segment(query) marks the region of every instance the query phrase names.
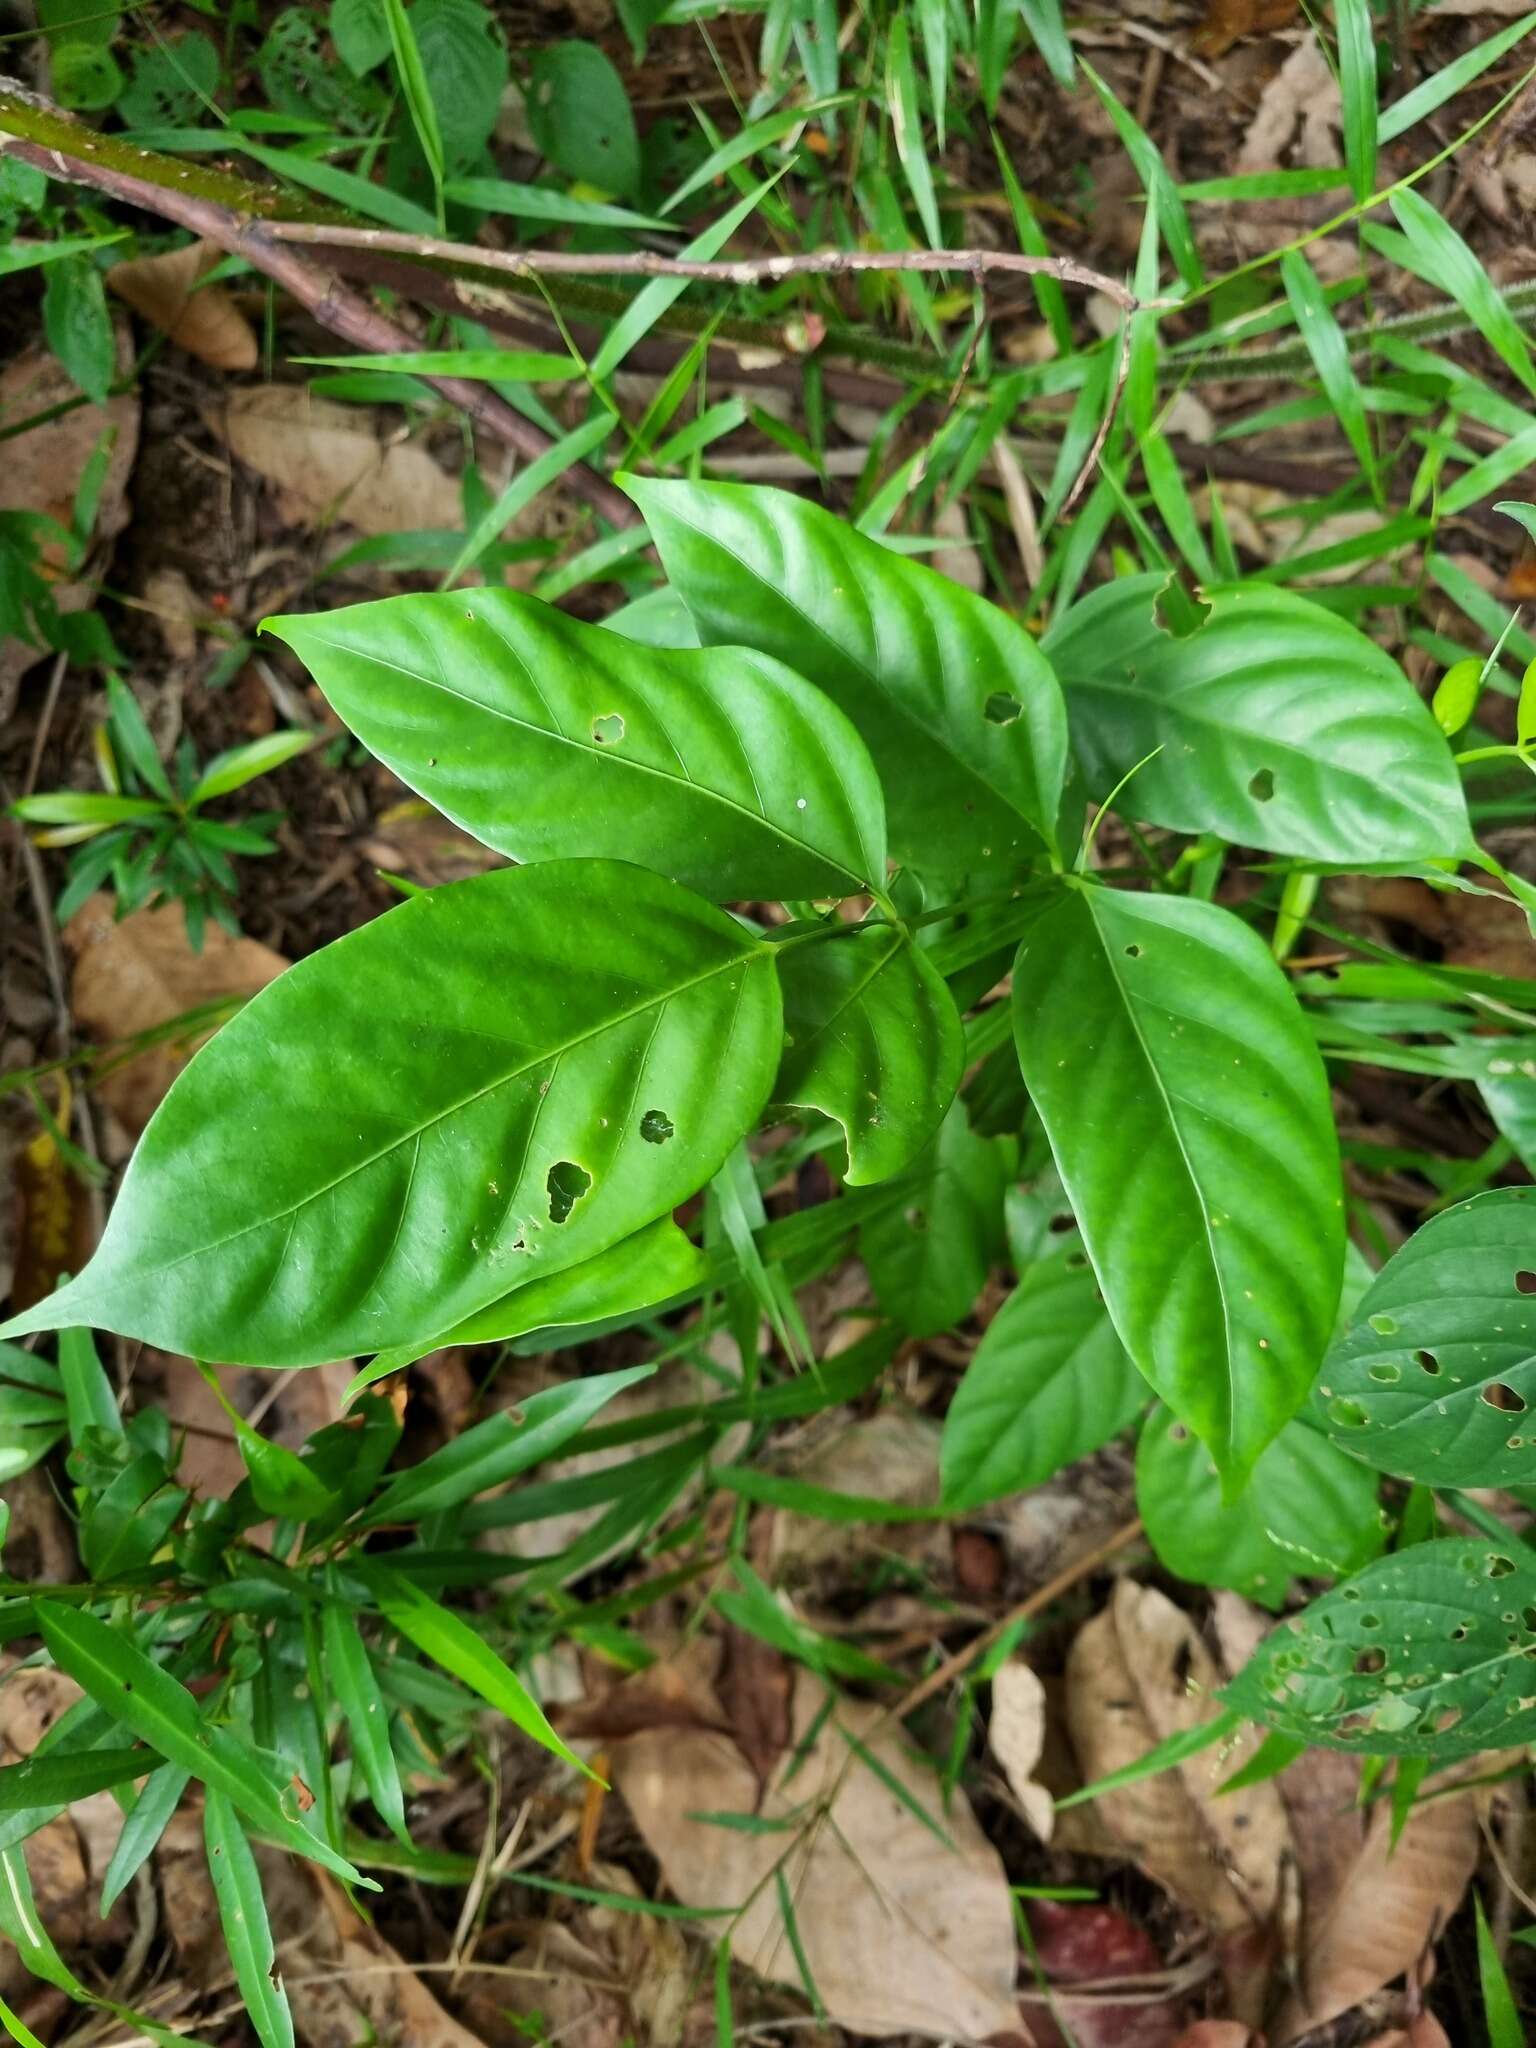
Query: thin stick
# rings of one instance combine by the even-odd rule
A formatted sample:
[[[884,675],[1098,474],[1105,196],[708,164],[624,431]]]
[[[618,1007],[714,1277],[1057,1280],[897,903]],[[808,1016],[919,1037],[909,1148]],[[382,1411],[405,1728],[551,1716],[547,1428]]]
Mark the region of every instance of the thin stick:
[[[425,260],[458,262],[526,278],[558,275],[688,279],[746,286],[766,285],[806,276],[842,276],[873,272],[961,272],[975,277],[995,273],[1046,277],[1103,293],[1126,312],[1138,311],[1144,303],[1121,282],[1069,258],[1036,256],[1007,250],[961,249],[878,251],[831,249],[743,258],[689,259],[651,250],[620,252],[501,250],[401,232],[327,223],[269,220],[263,230],[275,240],[321,246],[371,249]]]
[[[0,134],[0,156],[14,156],[57,180],[87,186],[175,222],[243,259],[287,290],[325,328],[361,351],[377,354],[412,352],[417,338],[379,312],[340,279],[297,250],[282,247],[271,235],[271,224],[239,213],[217,202],[164,187],[80,155]],[[484,384],[449,376],[433,376],[426,380],[481,427],[528,462],[544,454],[552,444],[550,437]],[[631,526],[638,517],[630,501],[586,465],[574,464],[564,475],[573,491],[614,526]]]

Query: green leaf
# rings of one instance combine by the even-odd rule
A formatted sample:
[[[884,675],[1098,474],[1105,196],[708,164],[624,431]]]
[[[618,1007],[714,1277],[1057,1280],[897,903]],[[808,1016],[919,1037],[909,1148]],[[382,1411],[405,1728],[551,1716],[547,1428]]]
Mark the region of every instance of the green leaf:
[[[8,1813],[51,1805],[65,1805],[147,1774],[155,1759],[141,1748],[98,1749],[59,1756],[32,1757],[0,1768],[0,1812]]]
[[[116,105],[119,117],[127,127],[179,127],[197,121],[205,111],[213,111],[211,101],[218,88],[221,65],[218,51],[207,35],[194,30],[169,39],[163,38],[135,53],[132,78]]]
[[[650,1364],[588,1376],[543,1389],[514,1408],[502,1411],[469,1428],[414,1467],[395,1476],[369,1508],[361,1526],[418,1521],[451,1508],[506,1481],[554,1454],[618,1393],[655,1372]]]
[[[580,852],[638,861],[718,900],[843,896],[886,879],[883,804],[875,771],[855,730],[819,692],[773,660],[740,648],[680,651],[646,648],[509,590],[474,591],[392,599],[266,625],[304,660],[340,717],[397,775],[482,841],[524,863]]]
[[[1378,149],[1375,29],[1369,0],[1334,0],[1345,159],[1355,200],[1362,202],[1370,197],[1375,188]]]
[[[1018,0],[1019,7],[1035,45],[1058,84],[1069,87],[1074,83],[1074,56],[1062,13],[1061,0]]]
[[[389,25],[381,0],[332,0],[328,21],[329,33],[339,56],[355,77],[361,77],[384,61],[392,51]]]
[[[1337,323],[1316,273],[1302,251],[1288,248],[1281,256],[1282,277],[1297,327],[1325,393],[1379,503],[1381,496],[1376,460],[1362,390],[1354,374],[1347,340]]]
[[[354,1755],[376,1810],[397,1839],[408,1844],[402,1785],[390,1738],[387,1709],[367,1650],[353,1614],[332,1597],[323,1608],[322,1631],[326,1676],[347,1723]]]
[[[443,190],[446,173],[446,156],[435,103],[414,32],[412,21],[402,0],[383,0],[396,70],[415,134],[433,180],[439,222],[443,213]]]
[[[280,1443],[264,1438],[242,1420],[236,1432],[241,1454],[250,1478],[252,1493],[258,1505],[268,1514],[302,1520],[320,1517],[336,1505],[336,1495],[321,1482],[297,1454]]]
[[[302,730],[287,730],[274,733],[219,754],[209,761],[187,799],[188,806],[193,808],[230,793],[262,775],[270,772],[310,750],[316,744],[316,735]]]
[[[1530,1692],[1531,1657],[1536,1656],[1536,1558],[1512,1537],[1508,1550],[1479,1538],[1459,1537],[1416,1544],[1372,1565],[1272,1632],[1223,1695],[1232,1705],[1263,1725],[1314,1744],[1372,1755],[1430,1755],[1445,1762],[1486,1749],[1518,1748],[1536,1737],[1536,1700]]]
[[[488,178],[463,178],[450,181],[444,192],[448,200],[481,211],[497,212],[537,221],[589,226],[665,229],[669,224],[658,218],[615,205],[570,195],[553,187]]]
[[[499,871],[423,893],[295,966],[247,1004],[180,1075],[139,1143],[96,1256],[70,1287],[14,1319],[6,1333],[90,1321],[199,1358],[250,1364],[308,1364],[434,1335],[528,1280],[579,1264],[685,1201],[717,1168],[765,1103],[781,1043],[780,1003],[769,948],[739,924],[676,885],[622,863],[587,859]],[[262,1104],[255,1130],[229,1109],[240,1100]],[[645,1136],[653,1114],[674,1127],[665,1144]]]
[[[987,1329],[972,1358],[944,1420],[941,1457],[945,1506],[956,1512],[1036,1486],[1127,1429],[1147,1402],[1147,1387],[1121,1345],[1074,1234],[1065,1247],[1027,1268]]]
[[[606,331],[590,366],[595,380],[607,380],[630,352],[652,329],[686,288],[687,278],[661,276],[648,281]],[[678,252],[684,260],[707,260],[714,258],[756,209],[781,174],[776,172],[743,196]]]
[[[957,1099],[903,1186],[899,1199],[867,1220],[861,1233],[861,1251],[880,1307],[916,1337],[951,1328],[968,1314],[984,1282],[1001,1234],[1001,1209],[1007,1166],[1000,1142],[973,1134],[962,1101]]]
[[[1385,1541],[1376,1474],[1344,1454],[1305,1419],[1289,1421],[1261,1455],[1239,1500],[1224,1505],[1218,1477],[1204,1449],[1182,1424],[1159,1407],[1143,1428],[1136,1465],[1137,1506],[1154,1549],[1165,1568],[1198,1585],[1230,1588],[1278,1613],[1292,1577],[1344,1576],[1379,1556]]]
[[[889,23],[885,77],[887,106],[897,152],[930,248],[943,246],[932,172],[926,150],[908,22],[904,13],[898,10]]]
[[[1252,586],[1206,592],[1210,611],[1196,631],[1180,639],[1160,626],[1154,610],[1163,579],[1156,575],[1115,580],[1074,605],[1045,638],[1045,650],[1065,685],[1075,749],[1091,791],[1105,793],[1136,767],[1125,801],[1134,815],[1178,831],[1212,831],[1243,845],[1353,865],[1367,848],[1373,860],[1417,860],[1461,852],[1471,831],[1454,761],[1434,719],[1395,661],[1350,624],[1292,591]]]
[[[1241,1715],[1230,1709],[1169,1735],[1137,1759],[1056,1802],[1058,1812],[1093,1801],[1104,1794],[1151,1778],[1185,1763],[1215,1745],[1230,1741],[1241,1726]]]
[[[351,1566],[370,1588],[385,1619],[404,1637],[503,1714],[533,1740],[587,1776],[592,1775],[552,1728],[535,1699],[515,1674],[473,1628],[452,1611],[439,1605],[401,1574],[371,1560],[354,1560]]]
[[[167,1762],[151,1772],[126,1816],[102,1881],[101,1913],[104,1918],[157,1845],[178,1806],[191,1774],[185,1767]]]
[[[112,736],[122,756],[155,795],[168,803],[174,801],[174,794],[156,744],[136,698],[117,676],[108,674],[106,682]]]
[[[1121,1340],[1154,1389],[1210,1449],[1230,1493],[1306,1395],[1330,1335],[1341,1287],[1344,1241],[1340,1166],[1326,1078],[1312,1038],[1282,974],[1259,937],[1224,908],[1186,897],[1137,895],[1077,884],[1041,892],[1039,916],[1019,947],[1013,986],[1015,1033],[1024,1080],[1047,1130],[1067,1194]]]
[[[1185,206],[1154,142],[1101,77],[1084,61],[1082,67],[1109,115],[1155,212],[1158,226],[1181,278],[1191,290],[1199,291],[1206,281]]]
[[[107,402],[116,367],[116,344],[101,273],[88,257],[79,255],[54,264],[49,271],[43,306],[45,331],[50,349],[76,384],[98,405]]]
[[[75,1328],[61,1333],[58,1350],[59,1373],[67,1410],[70,1441],[77,1448],[82,1445],[89,1430],[95,1429],[120,1440],[125,1434],[122,1417],[89,1329]]]
[[[1394,190],[1390,203],[1405,237],[1406,249],[1393,240],[1392,253],[1404,266],[1454,299],[1491,347],[1529,391],[1536,391],[1536,369],[1523,333],[1477,255],[1445,217],[1413,189]],[[1373,231],[1368,225],[1364,231],[1367,240],[1373,240]]]
[[[1478,1968],[1490,2048],[1524,2048],[1527,2037],[1514,1996],[1479,1894],[1474,1892]]]
[[[204,1833],[209,1868],[227,1947],[246,2013],[263,2048],[293,2048],[295,2038],[289,2003],[277,1975],[276,1953],[269,1923],[260,1872],[242,1823],[231,1801],[212,1786],[207,1792]]]
[[[54,1662],[120,1725],[132,1731],[169,1761],[184,1767],[212,1791],[222,1791],[278,1845],[319,1862],[346,1882],[365,1882],[346,1860],[302,1826],[285,1803],[265,1763],[229,1731],[208,1721],[200,1701],[125,1635],[91,1615],[41,1599],[34,1604],[38,1628]]]
[[[61,43],[54,51],[52,59],[52,86],[60,104],[74,112],[99,112],[113,105],[123,91],[125,82],[122,71],[110,50],[81,42]]]
[[[940,975],[904,933],[892,926],[871,925],[848,937],[789,948],[779,955],[787,1048],[772,1092],[775,1102],[821,1111],[841,1125],[848,1151],[847,1183],[860,1186],[886,1179],[908,1166],[935,1132],[955,1096],[964,1066],[964,1037],[954,1000]]]
[[[904,559],[812,504],[785,492],[734,485],[629,480],[625,485],[642,509],[668,573],[708,644],[748,644],[775,655],[825,690],[860,730],[885,787],[894,857],[920,862],[925,872],[1015,870],[1038,845],[1052,843],[1066,760],[1066,718],[1054,677],[1030,637],[1001,611],[932,570]]]
[[[526,114],[535,145],[558,169],[606,194],[632,196],[640,180],[641,156],[633,115],[619,74],[605,53],[589,41],[571,40],[535,50],[531,62]]]
[[[1457,95],[1536,27],[1536,12],[1529,12],[1449,63],[1437,66],[1425,79],[1380,114],[1377,130],[1379,143],[1385,144],[1397,138]]]
[[[1434,1216],[1411,1236],[1374,1279],[1343,1337],[1329,1350],[1320,1381],[1331,1433],[1352,1455],[1392,1474],[1441,1486],[1529,1485],[1536,1439],[1536,1189],[1495,1189]]]
[[[480,157],[493,130],[511,71],[505,39],[492,11],[480,0],[412,0],[408,15],[426,85],[434,107],[442,143],[445,175],[471,168]]]

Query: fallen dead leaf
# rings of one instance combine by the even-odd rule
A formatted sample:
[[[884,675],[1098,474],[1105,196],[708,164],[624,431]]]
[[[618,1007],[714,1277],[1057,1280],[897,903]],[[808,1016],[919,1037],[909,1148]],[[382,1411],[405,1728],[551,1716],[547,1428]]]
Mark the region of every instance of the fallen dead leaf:
[[[365,411],[312,396],[304,385],[265,385],[233,392],[224,405],[206,411],[207,421],[241,461],[281,489],[287,514],[306,525],[326,526],[340,520],[368,535],[414,530],[456,530],[463,524],[459,486],[418,441],[380,441]]]
[[[1246,173],[1279,167],[1300,125],[1299,162],[1308,167],[1333,167],[1340,162],[1339,130],[1342,118],[1340,88],[1315,35],[1311,34],[1291,53],[1264,90],[1240,150],[1235,170]]]
[[[1451,1792],[1418,1804],[1392,1849],[1390,1801],[1379,1801],[1372,1812],[1361,1849],[1331,1895],[1309,1900],[1307,1937],[1300,1963],[1298,1990],[1286,2001],[1270,2033],[1276,2048],[1280,2048],[1350,2009],[1416,1966],[1457,1908],[1475,1869],[1480,1845],[1475,1796],[1472,1792]],[[1479,1772],[1475,1764],[1426,1782],[1425,1792]]]
[[[673,1893],[691,1906],[746,1908],[729,1926],[733,1954],[758,1975],[797,1986],[800,1974],[783,1924],[772,1872],[781,1861],[808,1967],[830,2019],[856,2034],[1020,2035],[1023,2031],[1014,1994],[1016,1947],[1004,1868],[959,1792],[940,1816],[936,1782],[872,1705],[844,1700],[824,1720],[825,1688],[803,1669],[796,1680],[794,1775],[782,1764],[765,1792],[735,1743],[709,1732],[663,1730],[638,1736],[615,1750],[614,1779]],[[720,1812],[803,1819],[798,1834],[740,1832],[696,1817]],[[946,1835],[942,1842],[850,1748],[843,1731],[862,1743]]]
[[[1442,2025],[1432,2014],[1425,2012],[1414,2017],[1404,2029],[1384,2034],[1365,2044],[1365,2048],[1452,2048],[1452,2044]]]
[[[1050,1842],[1055,1824],[1055,1803],[1049,1791],[1034,1778],[1044,1749],[1047,1714],[1047,1695],[1041,1680],[1029,1664],[1018,1657],[1001,1666],[992,1679],[992,1700],[988,1739],[1028,1823],[1042,1842]]]
[[[419,799],[409,799],[385,811],[375,820],[371,835],[360,847],[365,860],[388,872],[401,873],[425,887],[468,878],[504,864],[501,857]]]
[[[1050,1985],[1050,1993],[1024,1993],[1031,2032],[1039,2048],[1175,2048],[1182,2015],[1174,1997],[1147,1996],[1148,1981],[1164,1973],[1164,1960],[1150,1934],[1116,1908],[1100,1905],[1066,1905],[1040,1899],[1029,1903],[1027,1910],[1036,1958]],[[1126,1995],[1117,2001],[1113,1988],[1115,1979],[1127,1980]],[[1095,1992],[1072,1995],[1072,1985],[1094,1984]]]
[[[224,285],[198,286],[223,258],[224,251],[210,242],[197,242],[156,255],[119,263],[106,272],[106,286],[181,347],[215,369],[244,372],[255,367],[259,352],[255,332]]]
[[[123,1825],[122,1811],[108,1792],[75,1803],[27,1839],[25,1853],[38,1907],[56,1941],[79,1944],[98,1938],[102,1923],[94,1907],[103,1875]],[[12,1661],[0,1685],[0,1760],[8,1764],[29,1757],[57,1720],[84,1695],[74,1681],[52,1667],[17,1667]]]
[[[1272,1921],[1279,1899],[1281,1865],[1292,1853],[1289,1825],[1277,1790],[1267,1781],[1239,1793],[1218,1796],[1218,1787],[1257,1745],[1257,1737],[1245,1736],[1235,1749],[1209,1750],[1181,1766],[1102,1796],[1097,1803],[1106,1822],[1138,1865],[1220,1935],[1237,1934]],[[1159,1742],[1216,1716],[1220,1672],[1187,1617],[1164,1594],[1122,1578],[1108,1606],[1078,1633],[1068,1657],[1066,1719],[1085,1777],[1089,1783],[1138,1760]]]
[[[139,444],[140,402],[134,391],[111,398],[105,406],[83,404],[8,441],[0,471],[0,511],[43,512],[69,529],[76,494],[84,469],[105,432],[115,435],[98,502],[93,538],[98,542],[110,540],[127,524],[126,490]],[[0,424],[12,425],[80,395],[70,378],[49,352],[39,349],[21,355],[0,372]],[[47,653],[12,637],[0,641],[0,726],[10,720],[21,676]],[[51,595],[65,613],[87,609],[98,595],[93,581],[55,582]],[[66,566],[58,544],[46,543],[41,554],[46,574],[59,579]],[[125,369],[131,361],[125,333],[120,338],[119,363]]]
[[[210,924],[200,954],[189,948],[181,908],[173,904],[113,922],[111,898],[101,893],[89,898],[61,933],[75,960],[70,1006],[82,1035],[107,1045],[162,1025],[200,1006],[225,997],[253,995],[283,972],[288,963],[279,954],[249,938],[234,938]],[[201,1039],[186,1044],[156,1046],[96,1083],[94,1092],[114,1113],[130,1136],[137,1136]]]
[[[1205,16],[1192,39],[1192,47],[1205,56],[1222,56],[1242,37],[1289,26],[1299,12],[1301,0],[1209,0]]]
[[[1173,2048],[1257,2048],[1261,2038],[1243,2023],[1227,2020],[1205,2019],[1195,2023],[1179,2036]]]

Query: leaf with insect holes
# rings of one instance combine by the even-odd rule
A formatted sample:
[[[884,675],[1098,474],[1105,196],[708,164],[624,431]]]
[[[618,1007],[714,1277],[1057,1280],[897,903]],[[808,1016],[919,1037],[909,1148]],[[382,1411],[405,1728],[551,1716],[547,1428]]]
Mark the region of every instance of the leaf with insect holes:
[[[642,646],[508,590],[475,591],[393,599],[266,625],[303,659],[339,715],[392,771],[483,842],[524,863],[577,852],[637,861],[720,900],[847,895],[886,878],[883,802],[874,769],[858,734],[823,695],[772,659],[738,648],[680,652]]]
[[[436,110],[446,169],[450,174],[475,167],[494,128],[511,72],[506,42],[493,10],[480,0],[413,0],[409,14],[423,73]]]
[[[70,377],[98,405],[106,404],[115,371],[116,343],[110,314],[106,303],[102,274],[89,257],[81,254],[53,264],[49,270],[43,308],[45,330],[50,348]]]
[[[641,154],[634,119],[622,80],[606,53],[590,42],[570,39],[535,51],[531,59],[526,114],[535,145],[557,168],[601,192],[625,197],[633,195],[640,178]]]
[[[1231,1491],[1304,1398],[1328,1342],[1340,1293],[1344,1242],[1339,1155],[1323,1064],[1286,980],[1257,934],[1226,909],[1182,896],[1137,896],[1075,881],[1040,889],[1036,920],[1021,941],[1012,979],[1015,1034],[1024,1080],[1048,1133],[1066,1193],[1122,1343],[1154,1389],[1208,1447]]]
[[[707,644],[750,645],[779,658],[826,692],[859,729],[885,787],[892,853],[931,872],[1011,871],[1052,838],[1066,763],[1066,723],[1056,680],[1030,636],[998,609],[932,570],[895,554],[807,501],[774,489],[627,478],[626,487],[641,507],[668,574]]]
[[[1223,1503],[1218,1476],[1203,1446],[1161,1406],[1148,1419],[1141,1436],[1136,1465],[1137,1506],[1153,1548],[1166,1569],[1196,1584],[1230,1588],[1276,1612],[1283,1606],[1292,1578],[1347,1575],[1380,1554],[1385,1542],[1376,1475],[1336,1447],[1306,1419],[1290,1420],[1262,1453],[1239,1500]]]
[[[677,885],[622,862],[574,859],[494,872],[420,895],[288,970],[227,1023],[177,1080],[140,1141],[96,1257],[67,1288],[13,1320],[12,1332],[88,1322],[205,1359],[248,1364],[309,1364],[435,1335],[529,1280],[577,1265],[673,1209],[710,1177],[765,1104],[780,1050],[781,1008],[770,950],[743,926]],[[646,1135],[653,1115],[672,1127],[664,1143]],[[259,1118],[231,1114],[236,1102],[261,1105]]]
[[[1481,1538],[1455,1537],[1417,1544],[1377,1562],[1309,1605],[1295,1620],[1273,1631],[1227,1689],[1224,1698],[1258,1723],[1315,1744],[1373,1755],[1432,1755],[1441,1760],[1521,1746],[1536,1738],[1536,1703],[1532,1660],[1536,1658],[1536,1557],[1513,1538],[1507,1552]]]
[[[1291,591],[1253,586],[1207,590],[1208,614],[1195,630],[1182,638],[1159,623],[1160,576],[1117,579],[1070,608],[1043,643],[1065,686],[1074,747],[1091,791],[1103,796],[1135,768],[1124,802],[1131,814],[1176,831],[1216,832],[1237,843],[1349,866],[1368,848],[1372,861],[1414,861],[1462,852],[1470,842],[1470,826],[1455,764],[1442,732],[1397,663],[1351,624]]]
[[[964,1036],[953,998],[941,976],[905,934],[891,926],[872,925],[842,939],[785,950],[778,959],[785,1006],[786,1048],[773,1093],[775,1102],[821,1111],[841,1125],[848,1151],[847,1183],[859,1186],[889,1178],[908,1166],[935,1132],[956,1094],[964,1064]]]
[[[1320,1379],[1330,1430],[1341,1447],[1380,1470],[1433,1485],[1484,1487],[1531,1485],[1536,1474],[1536,1189],[1495,1189],[1433,1216],[1387,1261],[1360,1303],[1347,1331],[1328,1352]]]
[[[957,1511],[1037,1486],[1125,1430],[1148,1401],[1147,1385],[1124,1352],[1075,1233],[1051,1244],[1051,1255],[1032,1263],[988,1327],[969,1364],[944,1421],[941,1454],[945,1505]]]

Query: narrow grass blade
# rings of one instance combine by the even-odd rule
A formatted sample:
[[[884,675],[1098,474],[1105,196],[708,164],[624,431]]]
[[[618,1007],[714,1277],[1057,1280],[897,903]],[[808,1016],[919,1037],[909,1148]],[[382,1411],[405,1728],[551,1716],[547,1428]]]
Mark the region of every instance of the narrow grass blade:
[[[1281,261],[1282,279],[1302,338],[1325,393],[1361,465],[1377,504],[1382,503],[1382,488],[1360,386],[1355,377],[1346,340],[1333,315],[1318,277],[1300,250],[1286,250]]]
[[[1403,246],[1393,237],[1389,252],[1409,270],[1436,286],[1454,300],[1485,339],[1527,389],[1536,392],[1536,372],[1525,337],[1476,254],[1456,230],[1417,192],[1410,189],[1394,193],[1390,203],[1405,237]],[[1383,232],[1368,226],[1362,232],[1373,242]]]
[[[233,1805],[220,1791],[209,1788],[205,1812],[205,1841],[210,1872],[230,1958],[250,2022],[263,2048],[294,2048],[294,2028],[287,1997],[276,1975],[276,1956],[256,1858]]]
[[[589,456],[611,433],[614,423],[610,415],[599,413],[563,437],[513,476],[495,503],[474,526],[440,587],[447,589],[478,562],[514,518],[543,490],[551,485],[573,465]]]
[[[1490,2048],[1521,2048],[1527,2038],[1512,1991],[1489,1926],[1480,1895],[1474,1892],[1478,1965]]]
[[[886,71],[885,76],[888,106],[897,153],[930,247],[942,247],[939,218],[931,166],[926,152],[908,22],[904,12],[898,11],[891,20],[888,32]]]
[[[376,1810],[398,1840],[407,1841],[402,1787],[390,1739],[388,1715],[370,1659],[353,1614],[334,1599],[326,1604],[322,1619],[325,1673],[347,1723],[353,1752]]]
[[[151,1773],[127,1815],[102,1882],[101,1913],[104,1918],[160,1840],[190,1779],[190,1772],[181,1766],[167,1763]]]
[[[433,180],[437,201],[437,219],[440,228],[444,217],[445,154],[436,109],[413,28],[402,0],[383,0],[396,68],[410,116]]]
[[[1384,144],[1396,139],[1460,93],[1536,27],[1536,11],[1528,13],[1429,76],[1380,115],[1377,127],[1378,142]]]
[[[1335,12],[1345,158],[1355,199],[1363,203],[1375,188],[1378,144],[1375,35],[1369,0],[1336,0]]]

